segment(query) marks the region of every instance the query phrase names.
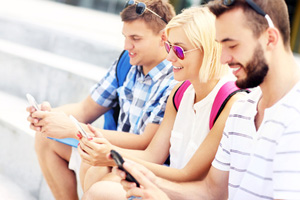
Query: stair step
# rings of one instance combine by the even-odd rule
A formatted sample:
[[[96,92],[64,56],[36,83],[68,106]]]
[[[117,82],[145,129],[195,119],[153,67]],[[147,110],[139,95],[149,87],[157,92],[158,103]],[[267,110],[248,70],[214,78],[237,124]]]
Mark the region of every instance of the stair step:
[[[55,2],[31,0],[9,0],[11,1],[0,0],[1,5],[0,10],[0,38],[28,46],[57,54],[63,56],[96,65],[108,67],[113,59],[117,58],[123,47],[122,24],[120,16],[57,3]]]
[[[37,199],[53,199],[52,195],[44,179],[40,169],[34,149],[34,132],[29,127],[29,122],[26,121],[28,114],[25,110],[28,105],[27,101],[1,91],[0,92],[0,134],[1,138],[0,143],[1,148],[0,155],[0,174],[6,177],[25,191]],[[0,184],[0,195],[2,195],[2,190],[6,190],[6,187],[1,189],[2,184]],[[1,175],[0,180],[4,178]],[[6,198],[10,200],[14,198]]]
[[[15,183],[9,178],[5,176],[0,174],[0,199],[13,200],[38,200],[29,193],[22,188],[17,184]]]
[[[85,98],[89,94],[90,88],[106,74],[107,69],[67,58],[47,52],[28,47],[3,40],[0,39],[0,72],[1,76],[0,83],[0,90],[5,91],[24,99],[26,93],[31,93],[37,100],[39,102],[46,100],[50,102],[55,107],[66,103],[77,102]]]

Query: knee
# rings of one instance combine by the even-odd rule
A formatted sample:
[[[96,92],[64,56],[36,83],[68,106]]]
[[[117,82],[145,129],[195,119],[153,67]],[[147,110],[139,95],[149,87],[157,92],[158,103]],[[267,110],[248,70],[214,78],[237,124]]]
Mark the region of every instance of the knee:
[[[82,200],[89,199],[126,199],[126,194],[122,187],[120,183],[115,182],[111,181],[101,181],[92,185],[84,194]]]
[[[101,195],[100,189],[101,191],[101,187],[99,190],[98,186],[94,186],[99,184],[94,184],[94,185],[90,187],[86,192],[85,190],[83,197],[82,195],[82,200],[95,199],[99,198]],[[100,194],[98,193],[100,192]]]
[[[37,154],[38,155],[43,154],[43,152],[45,152],[48,148],[49,150],[49,145],[46,137],[42,136],[42,134],[38,132],[37,132],[35,136],[35,151]]]

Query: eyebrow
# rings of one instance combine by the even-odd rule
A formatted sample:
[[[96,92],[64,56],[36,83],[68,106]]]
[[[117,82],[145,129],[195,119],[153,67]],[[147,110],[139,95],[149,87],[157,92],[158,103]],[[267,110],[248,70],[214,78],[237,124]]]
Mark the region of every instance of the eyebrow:
[[[221,43],[230,42],[237,41],[235,40],[230,38],[226,38],[220,41],[215,40],[217,41],[215,42]]]
[[[142,36],[134,34],[130,35],[127,36],[128,37],[142,37]],[[125,38],[126,36],[123,32],[122,34]]]
[[[180,45],[184,46],[187,45],[181,42],[176,42],[174,43],[173,44],[173,45],[177,45],[182,46]],[[167,42],[171,44],[171,43],[168,39]]]

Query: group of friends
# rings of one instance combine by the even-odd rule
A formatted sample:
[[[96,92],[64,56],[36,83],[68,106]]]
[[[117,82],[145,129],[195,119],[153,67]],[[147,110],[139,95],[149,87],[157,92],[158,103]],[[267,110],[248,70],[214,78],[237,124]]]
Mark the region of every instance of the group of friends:
[[[123,22],[124,48],[130,59],[130,67],[123,84],[119,87],[116,72],[118,60],[113,63],[104,77],[91,89],[91,93],[83,101],[54,108],[47,102],[41,103],[39,111],[32,107],[28,107],[30,127],[36,131],[35,140],[35,148],[42,172],[53,194],[56,199],[166,199],[300,199],[300,69],[297,65],[290,47],[290,27],[287,6],[284,0],[214,0],[205,5],[186,9],[176,16],[173,6],[166,0],[129,0],[120,14]],[[110,130],[94,127],[90,124],[112,108],[120,106],[116,130]],[[127,181],[125,172],[117,167],[109,152],[114,149],[125,159],[123,166],[141,185]],[[83,137],[68,116],[73,115],[88,133],[90,138]],[[73,147],[49,138],[73,138],[78,140],[78,147]],[[238,89],[231,92],[229,87],[224,86],[233,81]],[[224,95],[229,94],[225,101],[218,100],[219,95]],[[178,105],[177,98],[179,91],[183,91]],[[215,103],[221,105],[219,109],[214,110]],[[212,115],[217,115],[211,122]]]

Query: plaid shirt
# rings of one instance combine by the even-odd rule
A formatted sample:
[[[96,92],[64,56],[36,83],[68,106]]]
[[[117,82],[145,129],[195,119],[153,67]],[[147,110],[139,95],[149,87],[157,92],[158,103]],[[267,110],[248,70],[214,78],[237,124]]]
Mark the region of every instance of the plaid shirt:
[[[147,124],[151,123],[160,124],[163,118],[166,105],[167,99],[171,91],[177,82],[173,78],[172,66],[170,62],[165,60],[155,67],[145,76],[142,71],[142,66],[132,66],[127,75],[126,79],[121,87],[119,87],[116,78],[116,68],[117,60],[112,66],[104,78],[92,88],[91,97],[100,105],[106,107],[115,107],[119,102],[121,110],[120,111],[117,130],[127,132],[138,134],[142,134]]]

